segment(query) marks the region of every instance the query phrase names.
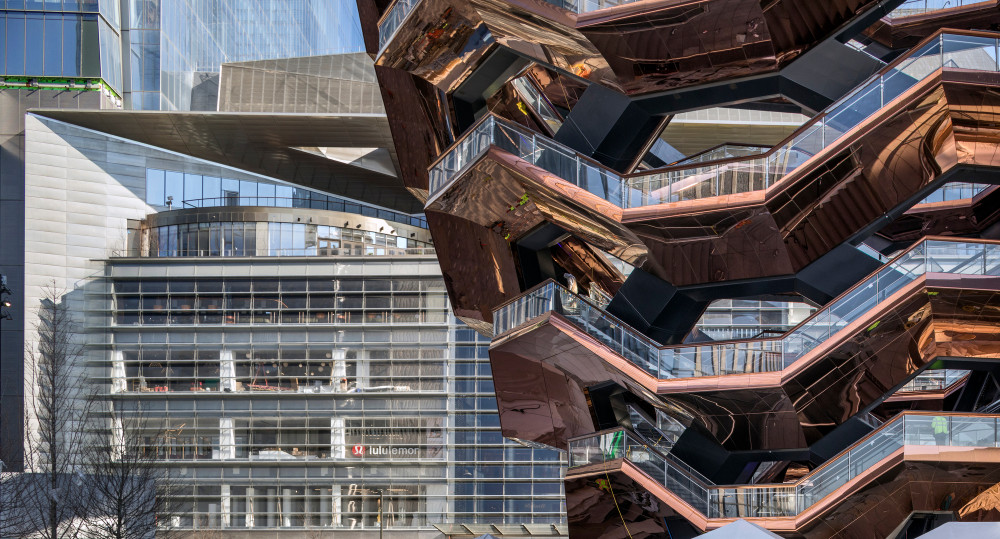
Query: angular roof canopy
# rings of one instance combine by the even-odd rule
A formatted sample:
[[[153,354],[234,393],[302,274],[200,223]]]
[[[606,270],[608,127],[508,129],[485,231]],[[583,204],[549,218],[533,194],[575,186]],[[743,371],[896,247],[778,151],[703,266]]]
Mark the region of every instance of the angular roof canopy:
[[[399,167],[386,116],[382,114],[311,114],[224,112],[183,112],[35,109],[32,113],[86,128],[308,187],[409,213],[422,213],[422,204],[405,189],[398,177]],[[341,154],[350,154],[349,149],[365,149],[357,163],[300,148],[344,149]],[[375,148],[386,149],[394,170],[393,175],[384,167],[373,167],[365,157]]]

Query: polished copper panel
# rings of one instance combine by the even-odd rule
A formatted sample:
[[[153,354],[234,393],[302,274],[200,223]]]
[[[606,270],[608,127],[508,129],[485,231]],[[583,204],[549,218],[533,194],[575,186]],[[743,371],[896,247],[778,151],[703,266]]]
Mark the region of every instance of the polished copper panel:
[[[492,146],[442,193],[428,203],[425,210],[449,213],[495,230],[497,234],[510,241],[516,240],[539,225],[548,222],[558,226],[580,239],[631,263],[643,264],[646,252],[643,244],[621,224],[622,209],[585,189],[571,184],[549,172]]]
[[[377,58],[376,64],[403,69],[421,77],[449,93],[455,90],[496,47],[501,46],[565,72],[581,75],[591,81],[616,86],[615,80],[607,64],[596,49],[575,27],[572,15],[542,0],[420,0]]]
[[[790,274],[800,270],[959,166],[1000,166],[1000,140],[992,126],[1000,119],[1000,99],[991,88],[1000,83],[998,74],[944,70],[911,89],[901,101],[882,110],[806,164],[797,168],[769,190],[623,210],[623,221],[648,245],[650,256],[667,271],[667,280],[677,286]]]
[[[706,0],[696,1],[656,0],[630,3],[580,14],[570,13],[540,0],[476,0],[464,3],[451,0],[421,0],[381,52],[378,63],[403,69],[420,76],[449,92],[455,89],[496,46],[502,46],[575,76],[632,94],[641,94],[773,73],[863,11],[877,4],[877,0],[775,0],[764,4],[758,0]]]
[[[573,236],[558,246],[553,255],[564,267],[580,277],[582,286],[594,280],[608,293],[616,293],[623,277],[594,251],[596,247],[641,266],[646,259],[643,245],[620,224],[620,208],[535,166],[492,147],[458,179],[452,187],[430,202],[425,210],[435,241],[453,308],[459,316],[478,327],[489,328],[494,307],[520,294],[522,290],[517,283],[516,260],[510,244],[542,223],[553,223]]]
[[[1000,359],[1000,277],[932,274],[917,279],[782,371],[658,380],[587,335],[557,313],[550,313],[494,341],[490,353],[504,435],[527,439],[543,432],[544,443],[562,448],[561,434],[572,431],[553,421],[546,429],[524,426],[525,416],[504,414],[510,408],[523,409],[527,398],[541,409],[547,401],[543,386],[532,386],[530,391],[523,390],[525,365],[532,362],[561,370],[580,389],[605,381],[614,381],[638,395],[658,394],[660,406],[682,411],[728,450],[806,448],[913,376],[923,367],[942,357]],[[587,410],[580,408],[573,413],[581,418]],[[560,392],[561,408],[567,404]]]
[[[914,511],[940,511],[947,498],[953,510],[963,506],[984,490],[1000,482],[1000,448],[912,446],[907,445],[875,463],[864,472],[795,517],[746,518],[751,522],[786,537],[822,538],[843,537],[886,537]],[[646,502],[645,507],[654,508],[661,517],[672,513],[682,517],[702,532],[716,529],[732,522],[734,518],[709,518],[687,504],[657,481],[652,479],[630,461],[619,459],[569,470],[566,477],[567,513],[577,517],[570,519],[570,533],[587,534],[587,525],[595,522],[585,516],[592,510],[596,516],[606,515],[604,508],[619,496],[642,500],[639,490],[643,488],[668,507],[662,507]],[[616,528],[621,521],[613,513],[605,526]],[[974,512],[961,519],[975,521],[983,516],[981,512]]]
[[[588,467],[575,468],[573,478],[565,480],[566,508],[570,536],[574,539],[597,539],[613,537],[652,538],[664,537],[663,519],[677,516],[676,512],[657,498],[643,485],[622,472],[623,461],[619,459]]]
[[[960,236],[975,235],[1000,222],[1000,187],[990,186],[977,196],[967,199],[919,204],[907,211],[899,218],[879,231],[878,235],[893,242],[910,243],[925,235],[949,236]]]
[[[864,34],[881,44],[892,49],[911,48],[923,39],[943,28],[967,30],[995,28],[1000,22],[1000,2],[996,0],[988,0],[974,3],[965,2],[961,5],[910,16],[895,18],[884,18],[864,31]]]
[[[404,186],[423,202],[427,200],[428,177],[427,168],[454,140],[447,115],[448,107],[441,94],[431,85],[422,79],[404,71],[387,67],[375,66],[375,71],[380,87],[389,127],[394,140],[407,142],[395,145],[401,179]]]
[[[483,320],[492,320],[492,306],[514,299],[521,292],[515,260],[510,255],[510,247],[506,240],[487,228],[468,220],[437,211],[426,211],[425,215],[430,227],[453,313],[482,334],[487,335],[492,331],[491,323]]]

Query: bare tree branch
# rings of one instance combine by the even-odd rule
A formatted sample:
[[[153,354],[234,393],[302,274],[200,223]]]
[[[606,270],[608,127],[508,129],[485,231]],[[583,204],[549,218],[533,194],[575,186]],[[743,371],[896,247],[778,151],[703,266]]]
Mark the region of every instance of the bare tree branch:
[[[35,340],[26,344],[27,374],[25,431],[26,435],[25,468],[34,475],[19,494],[24,508],[22,517],[34,536],[44,539],[76,538],[85,519],[78,495],[81,486],[87,435],[86,422],[94,399],[85,381],[82,335],[61,291],[50,285],[44,291],[34,332]]]

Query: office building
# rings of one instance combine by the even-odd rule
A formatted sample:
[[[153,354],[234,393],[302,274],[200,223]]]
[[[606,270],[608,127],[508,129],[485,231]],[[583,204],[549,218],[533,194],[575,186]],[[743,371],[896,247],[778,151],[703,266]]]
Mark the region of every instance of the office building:
[[[999,482],[997,351],[998,202],[993,89],[1000,80],[997,2],[726,0],[674,3],[554,1],[545,3],[357,0],[367,49],[374,57],[394,140],[410,149],[399,154],[405,185],[421,198],[454,313],[491,340],[489,353],[504,436],[567,450],[570,460],[565,479],[569,536],[691,537],[741,518],[786,537],[910,537],[950,520],[975,521],[1000,519],[989,495]]]
[[[145,447],[175,478],[168,502],[175,510],[162,527],[234,536],[309,537],[334,531],[356,537],[435,537],[467,535],[481,529],[517,536],[565,536],[562,479],[564,456],[552,449],[503,440],[484,339],[453,316],[421,205],[399,180],[398,150],[393,146],[370,59],[357,53],[241,62],[220,67],[219,92],[224,109],[219,112],[33,109],[24,115],[23,286],[16,315],[30,329],[46,287],[54,282],[85,331],[88,374],[110,404],[141,417]],[[267,79],[266,92],[251,84]]]
[[[160,2],[156,0],[85,0],[75,1],[6,0],[0,3],[0,219],[5,233],[0,236],[0,273],[7,276],[15,304],[24,305],[24,119],[26,110],[36,108],[83,109],[194,109],[216,110],[219,76],[222,62],[324,54],[359,50],[361,40],[353,4],[334,1]],[[5,411],[23,409],[23,347],[25,327],[21,318],[15,317],[0,326],[0,404]],[[20,413],[11,412],[12,420],[0,419],[0,444],[9,454],[6,462],[17,468],[21,459],[16,448],[24,437]]]

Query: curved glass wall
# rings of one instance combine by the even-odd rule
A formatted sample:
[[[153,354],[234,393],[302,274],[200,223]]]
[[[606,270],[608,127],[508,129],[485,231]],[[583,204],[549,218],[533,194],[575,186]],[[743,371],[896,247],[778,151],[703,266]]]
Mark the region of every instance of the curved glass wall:
[[[256,206],[306,208],[353,213],[422,228],[428,228],[423,216],[403,213],[298,187],[260,181],[241,180],[157,169],[146,169],[146,203],[155,206],[177,209],[234,206]]]
[[[147,230],[148,240],[141,251],[141,256],[158,257],[193,257],[306,256],[389,256],[434,254],[434,250],[426,243],[399,236],[349,228],[299,223],[253,222],[213,222],[209,223],[193,223],[152,227]]]

